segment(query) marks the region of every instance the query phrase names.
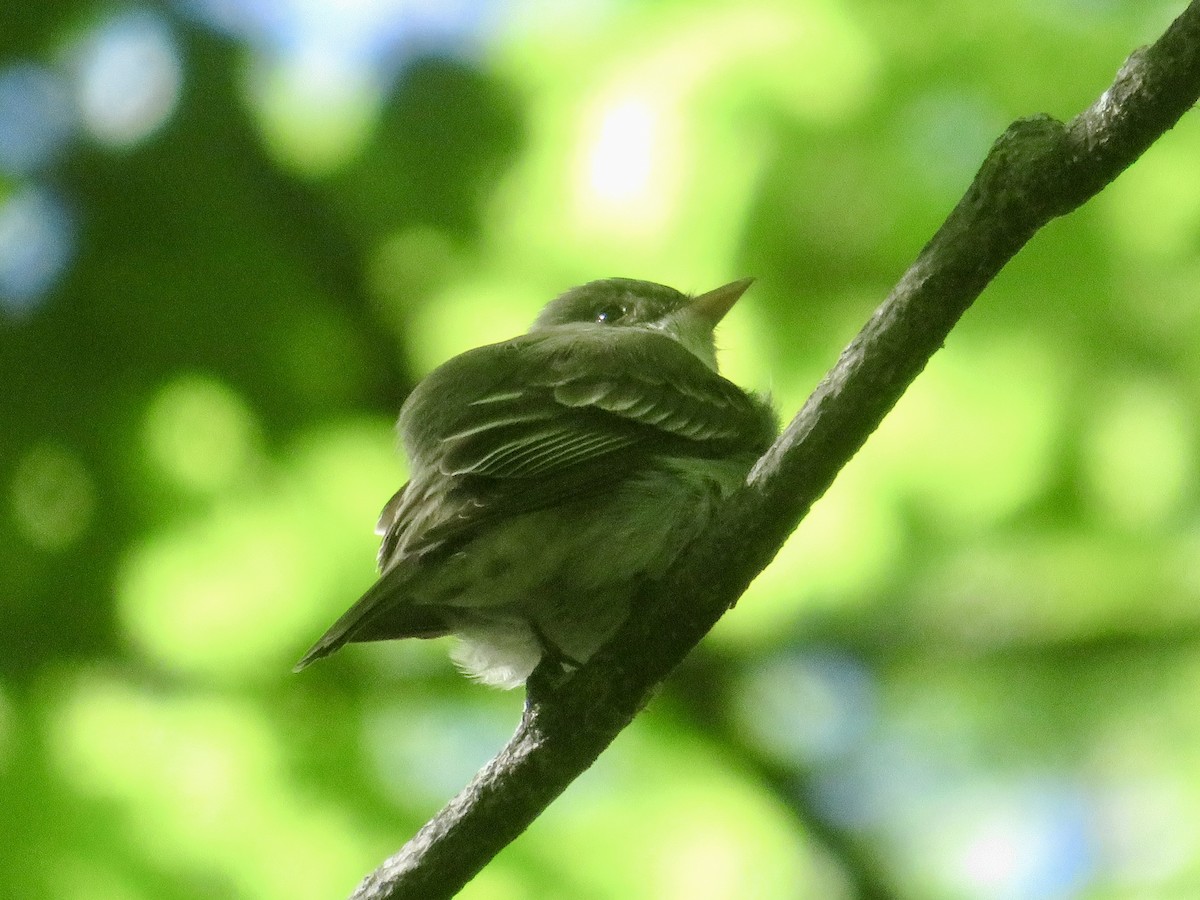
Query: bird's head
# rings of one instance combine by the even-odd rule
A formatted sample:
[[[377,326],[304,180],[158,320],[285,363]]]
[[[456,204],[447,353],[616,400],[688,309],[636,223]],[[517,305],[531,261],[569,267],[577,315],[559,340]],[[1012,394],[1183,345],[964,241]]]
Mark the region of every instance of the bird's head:
[[[752,283],[754,278],[742,279],[693,297],[662,284],[625,278],[610,278],[591,282],[567,291],[546,306],[531,327],[530,332],[559,328],[614,328],[629,327],[659,332],[679,342],[713,370],[717,369],[713,333],[717,324]]]

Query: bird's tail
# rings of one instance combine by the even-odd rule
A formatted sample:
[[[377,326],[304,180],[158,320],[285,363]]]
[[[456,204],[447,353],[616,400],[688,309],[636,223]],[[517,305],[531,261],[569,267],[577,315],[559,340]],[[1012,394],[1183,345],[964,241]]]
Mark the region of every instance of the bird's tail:
[[[387,572],[321,636],[293,667],[293,672],[299,672],[315,661],[331,654],[347,643],[406,638],[410,637],[421,638],[439,637],[449,632],[444,611],[440,608],[412,603],[405,588],[409,576],[400,568],[393,568]]]

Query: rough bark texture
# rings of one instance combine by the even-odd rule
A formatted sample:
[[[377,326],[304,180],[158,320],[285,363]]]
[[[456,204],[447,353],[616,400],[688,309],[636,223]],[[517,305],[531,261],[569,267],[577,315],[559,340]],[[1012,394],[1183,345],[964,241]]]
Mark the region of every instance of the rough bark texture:
[[[1041,226],[1092,198],[1178,120],[1200,96],[1200,0],[1194,0],[1155,44],[1132,53],[1105,94],[1067,124],[1042,116],[1017,121],[997,140],[965,196],[793,420],[703,536],[643,601],[609,646],[563,684],[537,693],[509,744],[452,801],[358,887],[351,900],[451,897],[601,754],[643,706],[651,692],[732,605],[903,393],[984,287]]]

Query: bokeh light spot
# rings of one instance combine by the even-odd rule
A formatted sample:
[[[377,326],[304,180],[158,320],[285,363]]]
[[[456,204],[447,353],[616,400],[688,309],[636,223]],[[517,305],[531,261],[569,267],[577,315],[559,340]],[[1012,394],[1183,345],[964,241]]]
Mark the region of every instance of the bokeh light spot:
[[[905,394],[860,456],[889,483],[897,486],[915,502],[924,506],[931,522],[947,530],[982,529],[1017,512],[1046,486],[1053,472],[1066,397],[1063,369],[1053,350],[1030,337],[1012,337],[971,345],[963,334],[947,352],[937,354],[916,384]]]
[[[453,708],[416,697],[405,697],[401,704],[377,710],[363,721],[363,740],[370,754],[376,777],[401,808],[434,808],[456,792],[466,780],[495,753],[511,733],[513,719],[518,713],[514,694],[476,693],[456,699]]]
[[[66,207],[58,197],[46,189],[27,184],[18,188],[0,202],[0,307],[17,314],[30,310],[54,287],[65,272],[74,252],[75,242],[74,227]]]
[[[985,98],[957,90],[922,94],[902,112],[901,138],[907,150],[909,166],[920,175],[924,183],[948,198],[957,196],[968,185],[998,133],[1003,130],[1005,123],[1003,113],[988,104]]]
[[[135,145],[154,133],[169,119],[179,101],[183,72],[179,49],[169,25],[159,14],[146,10],[134,10],[111,17],[88,35],[79,45],[75,62],[77,102],[84,126],[97,141],[118,148]]]
[[[414,311],[411,324],[403,336],[408,339],[407,351],[417,372],[426,373],[453,356],[478,346],[503,340],[526,331],[539,310],[553,295],[548,291],[544,297],[535,294],[532,286],[518,282],[460,280]]]
[[[573,785],[570,802],[554,806],[528,831],[527,850],[559,860],[565,853],[572,861],[571,873],[581,888],[575,894],[663,900],[723,900],[727,898],[772,898],[811,896],[805,839],[779,802],[763,790],[763,785],[736,767],[695,733],[680,730],[660,720],[657,728],[624,735],[598,766]]]
[[[756,577],[735,610],[720,619],[708,638],[742,650],[750,646],[776,646],[800,628],[804,615],[846,611],[848,607],[870,601],[883,591],[902,560],[905,545],[902,521],[872,474],[860,463],[852,461],[826,495],[820,499],[767,568]]]
[[[385,500],[403,482],[392,452],[393,439],[386,424],[343,425],[309,437],[289,449],[288,462],[267,490],[249,489],[223,498],[203,515],[172,530],[158,531],[128,552],[116,589],[122,622],[135,644],[164,667],[219,681],[256,682],[284,677],[306,644],[317,637],[327,617],[345,608],[373,578],[374,522]]]
[[[92,675],[80,677],[63,687],[50,714],[50,757],[66,781],[87,796],[113,805],[108,826],[161,865],[203,872],[210,883],[226,885],[217,895],[314,900],[342,895],[346,886],[373,860],[355,826],[338,813],[295,795],[285,779],[279,737],[260,710],[227,697],[175,696]]]
[[[11,488],[11,499],[14,518],[21,533],[34,546],[51,551],[63,550],[77,541],[91,523],[95,511],[96,491],[93,479],[81,459],[72,451],[56,444],[41,444],[30,449],[17,465]]]
[[[73,113],[69,88],[59,75],[47,68],[28,63],[20,63],[0,70],[0,170],[16,175],[26,175],[40,170],[58,158],[69,139],[73,128]]]
[[[1184,780],[1144,753],[1135,752],[1132,759],[1120,761],[1117,771],[1108,773],[1099,795],[1096,826],[1109,866],[1119,884],[1144,891],[1170,882],[1188,869],[1194,860],[1194,849],[1200,839],[1200,829],[1194,815],[1196,788],[1190,779]],[[1145,737],[1140,731],[1134,743]]]
[[[1195,412],[1179,393],[1165,384],[1144,380],[1114,386],[1101,400],[1095,418],[1083,436],[1083,479],[1093,499],[1107,515],[1127,527],[1151,527],[1163,524],[1194,492],[1194,474],[1197,466]]]
[[[253,459],[257,441],[257,424],[252,413],[241,398],[219,380],[200,375],[184,375],[177,378],[162,388],[152,400],[146,414],[144,431],[148,454],[155,465],[177,485],[198,492],[210,492],[233,484]]]
[[[931,878],[958,895],[985,898],[1049,898],[1073,896],[1088,877],[1094,863],[1088,824],[1089,811],[1077,793],[1051,779],[994,786],[968,787],[954,791],[931,812],[936,820],[929,835],[935,850],[929,856]]]
[[[1194,128],[1180,130],[1178,140],[1163,143],[1139,165],[1133,167],[1100,194],[1096,201],[1099,208],[1107,213],[1114,245],[1132,258],[1160,266],[1194,257],[1196,233],[1200,226],[1200,185],[1194,177],[1194,162],[1200,152],[1200,137]]]
[[[299,173],[312,176],[326,174],[349,162],[364,145],[374,126],[383,99],[382,86],[361,62],[330,52],[326,48],[314,47],[304,53],[285,56],[256,58],[250,68],[247,89],[251,107],[257,116],[267,147],[282,164]]]
[[[189,0],[187,5],[196,16],[244,40],[255,51],[248,66],[245,93],[269,150],[282,165],[308,176],[326,174],[349,162],[370,137],[387,89],[414,56],[464,52],[495,17],[497,5],[481,0],[451,0],[435,3],[406,0],[359,0],[343,3],[298,0]]]
[[[876,51],[858,23],[833,4],[822,2],[769,2],[735,5],[666,5],[640,16],[621,6],[595,8],[600,24],[572,6],[576,20],[564,47],[547,34],[552,53],[536,40],[505,47],[504,69],[533,95],[529,150],[498,193],[493,212],[502,245],[500,258],[513,272],[538,267],[545,258],[557,260],[557,271],[576,272],[581,281],[597,275],[623,275],[700,289],[736,273],[740,231],[776,146],[764,121],[765,110],[821,127],[844,121],[868,100],[875,83]],[[558,20],[539,8],[521,26],[535,32]],[[573,77],[562,79],[562,66],[568,66]]]
[[[329,0],[185,0],[184,4],[195,16],[259,49],[279,52],[303,54],[318,50],[353,62],[385,68],[402,66],[413,53],[443,51],[449,48],[459,48],[491,23],[496,5],[485,0],[351,0],[342,3]]]
[[[599,112],[596,133],[588,154],[586,185],[599,204],[626,207],[645,193],[650,186],[660,120],[651,104],[640,98],[627,98]]]
[[[833,652],[809,652],[775,657],[748,670],[741,680],[735,695],[735,711],[742,734],[773,758],[789,766],[805,768],[848,753],[867,731],[875,714],[875,689],[871,673],[857,660],[845,654]]]
[[[119,584],[120,609],[126,628],[137,645],[163,665],[178,670],[229,681],[258,680],[285,672],[280,644],[306,620],[304,609],[313,600],[303,577],[306,546],[286,507],[235,505],[221,509],[191,527],[152,537],[131,553]]]

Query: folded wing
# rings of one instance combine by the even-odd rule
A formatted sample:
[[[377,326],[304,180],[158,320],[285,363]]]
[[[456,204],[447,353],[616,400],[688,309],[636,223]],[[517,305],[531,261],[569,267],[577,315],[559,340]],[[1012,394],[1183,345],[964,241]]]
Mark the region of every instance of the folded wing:
[[[713,458],[765,450],[776,430],[769,406],[721,377],[671,338],[646,330],[610,329],[583,342],[568,330],[532,334],[465,353],[443,365],[418,386],[401,410],[400,433],[409,456],[412,480],[386,505],[377,530],[383,535],[380,553],[381,580],[333,626],[301,662],[301,667],[350,640],[383,637],[369,626],[382,618],[417,636],[435,632],[428,614],[406,600],[404,584],[443,553],[464,545],[498,519],[554,506],[610,489],[651,463],[654,457]],[[453,406],[443,403],[446,396],[457,398]]]

